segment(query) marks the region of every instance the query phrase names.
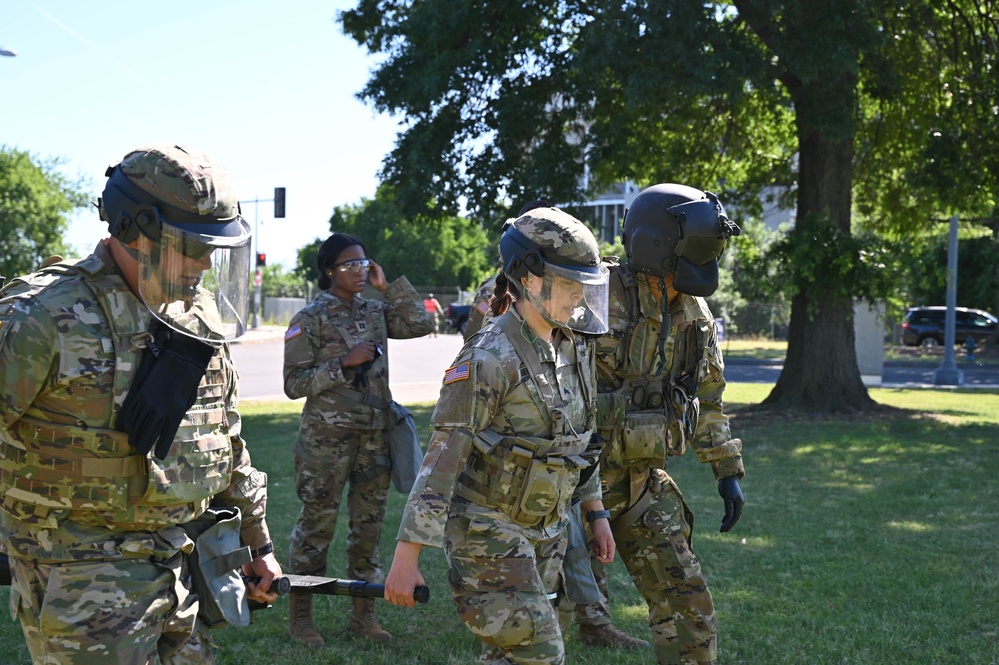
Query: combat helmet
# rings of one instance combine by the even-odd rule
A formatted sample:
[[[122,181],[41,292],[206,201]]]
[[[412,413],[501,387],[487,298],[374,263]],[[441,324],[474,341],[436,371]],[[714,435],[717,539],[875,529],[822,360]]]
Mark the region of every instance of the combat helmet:
[[[623,225],[622,240],[630,267],[635,271],[663,277],[673,274],[673,287],[679,292],[697,296],[709,296],[718,288],[718,260],[730,237],[741,233],[741,229],[728,218],[722,205],[714,194],[679,184],[666,183],[652,186],[642,191],[627,209]]]
[[[178,145],[164,144],[132,150],[119,162],[108,167],[106,174],[108,180],[98,203],[101,219],[108,223],[111,236],[122,242],[139,264],[138,281],[139,295],[154,316],[176,330],[195,337],[211,340],[235,338],[245,331],[249,304],[249,272],[251,248],[250,226],[242,216],[235,188],[225,170],[208,156]]]
[[[599,334],[607,331],[607,301],[608,269],[602,264],[597,242],[589,228],[571,215],[559,209],[541,207],[524,213],[507,226],[500,240],[500,251],[504,274],[523,292],[524,297],[553,325],[586,333]],[[522,281],[525,277],[529,280],[527,286]]]

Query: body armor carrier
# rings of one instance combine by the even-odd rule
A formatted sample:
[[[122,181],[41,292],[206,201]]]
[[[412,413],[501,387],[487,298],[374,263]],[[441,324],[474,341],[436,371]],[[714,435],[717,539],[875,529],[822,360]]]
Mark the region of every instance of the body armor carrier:
[[[64,515],[78,523],[122,529],[151,530],[189,521],[204,512],[211,498],[230,484],[233,460],[225,409],[227,372],[222,353],[215,354],[198,388],[197,399],[182,421],[170,453],[162,460],[136,455],[127,435],[108,426],[100,428],[53,423],[24,415],[0,436],[0,489],[5,493],[1,508],[17,519],[53,529]],[[128,383],[150,336],[147,330],[149,312],[128,290],[120,278],[108,273],[102,262],[93,258],[74,264],[55,264],[24,280],[43,304],[49,304],[44,287],[58,279],[79,276],[102,308],[111,336],[115,365],[113,384],[114,414],[127,396]],[[60,328],[60,348],[86,348],[108,341],[76,337],[72,328]]]
[[[601,462],[611,468],[636,467],[665,468],[667,457],[684,454],[686,441],[694,436],[700,407],[697,396],[699,363],[710,331],[694,322],[677,328],[672,347],[667,349],[666,341],[672,328],[669,314],[664,311],[661,321],[642,313],[635,277],[626,266],[620,265],[614,271],[626,301],[628,320],[616,371],[608,370],[609,374],[623,375],[619,389],[598,395],[599,432],[607,441]],[[643,367],[644,347],[651,336],[659,337],[659,354],[670,353],[669,357],[651,365],[664,364],[669,370],[657,373],[654,366]]]
[[[459,476],[455,488],[456,495],[477,504],[500,508],[515,523],[525,527],[546,526],[563,520],[568,512],[573,493],[583,477],[591,475],[599,458],[602,442],[591,429],[577,434],[566,420],[562,398],[546,379],[536,352],[519,334],[519,320],[508,312],[494,320],[514,346],[536,389],[535,401],[541,415],[549,427],[549,438],[503,435],[491,429],[483,430],[473,437],[473,446],[464,470]],[[595,406],[585,341],[580,338],[575,343],[577,369],[583,388],[583,398],[588,406],[587,424],[594,422]]]

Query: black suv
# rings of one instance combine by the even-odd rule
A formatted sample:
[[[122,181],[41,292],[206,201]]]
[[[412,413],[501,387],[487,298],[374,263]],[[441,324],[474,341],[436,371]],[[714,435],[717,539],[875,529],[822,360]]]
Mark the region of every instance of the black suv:
[[[933,347],[944,344],[946,307],[942,306],[910,308],[903,319],[902,328],[902,341],[904,345],[913,346]],[[982,310],[955,307],[955,343],[964,344],[969,337],[974,339],[976,344],[980,344],[994,335],[999,324],[995,316]]]

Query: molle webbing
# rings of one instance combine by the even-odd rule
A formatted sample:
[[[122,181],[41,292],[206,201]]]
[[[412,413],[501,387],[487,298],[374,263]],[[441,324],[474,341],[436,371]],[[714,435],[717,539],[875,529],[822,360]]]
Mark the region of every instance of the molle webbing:
[[[71,509],[92,509],[104,507],[123,497],[113,496],[127,490],[127,496],[141,496],[146,486],[147,458],[133,454],[126,434],[112,430],[78,427],[45,422],[29,417],[23,417],[7,431],[11,438],[0,442],[0,484],[7,488],[4,499],[5,506],[20,500],[41,507]],[[113,483],[112,478],[124,479]]]
[[[518,437],[505,437],[492,430],[483,430],[473,440],[474,448],[469,456],[465,471],[460,474],[455,490],[459,496],[483,505],[493,505],[505,508],[511,508],[518,498],[521,487],[531,465],[537,462],[582,469],[596,462],[582,456],[588,447],[591,436],[589,432],[577,437],[565,437],[554,440]]]

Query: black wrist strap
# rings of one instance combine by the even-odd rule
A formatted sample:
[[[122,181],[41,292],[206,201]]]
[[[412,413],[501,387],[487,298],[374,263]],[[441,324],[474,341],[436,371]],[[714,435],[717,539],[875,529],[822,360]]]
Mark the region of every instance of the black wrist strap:
[[[251,559],[255,559],[261,556],[263,556],[274,552],[274,545],[272,541],[270,541],[257,549],[252,549],[250,555],[251,553]]]
[[[605,509],[601,510],[589,511],[586,515],[586,522],[592,522],[598,519],[610,519],[611,512]]]

